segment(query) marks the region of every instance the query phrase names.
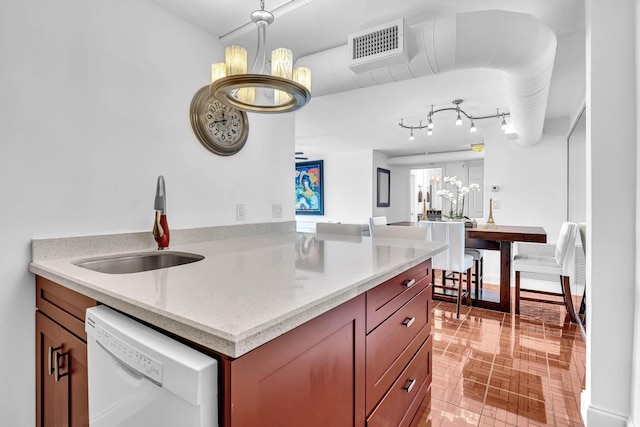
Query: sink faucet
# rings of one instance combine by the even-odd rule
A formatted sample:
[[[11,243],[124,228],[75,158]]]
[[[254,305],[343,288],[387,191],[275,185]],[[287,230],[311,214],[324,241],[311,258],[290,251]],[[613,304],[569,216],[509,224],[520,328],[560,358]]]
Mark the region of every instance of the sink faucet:
[[[161,250],[169,246],[170,237],[170,233],[166,216],[166,195],[164,179],[162,175],[158,177],[157,184],[154,207],[155,209],[155,217],[153,229],[152,231],[154,238],[158,245],[158,249]]]

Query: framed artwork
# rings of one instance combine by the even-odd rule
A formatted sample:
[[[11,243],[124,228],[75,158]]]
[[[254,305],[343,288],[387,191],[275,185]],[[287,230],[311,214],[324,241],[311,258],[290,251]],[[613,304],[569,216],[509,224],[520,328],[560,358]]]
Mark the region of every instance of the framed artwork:
[[[324,215],[323,168],[323,160],[316,161],[296,162],[295,184],[296,198],[295,215]]]
[[[381,168],[377,168],[377,207],[390,207],[390,171],[386,169]]]

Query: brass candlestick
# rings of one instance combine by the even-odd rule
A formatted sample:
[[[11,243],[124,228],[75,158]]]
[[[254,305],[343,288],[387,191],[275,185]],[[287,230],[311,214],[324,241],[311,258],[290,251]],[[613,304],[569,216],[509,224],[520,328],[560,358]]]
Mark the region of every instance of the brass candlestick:
[[[493,218],[492,205],[493,207],[492,199],[490,199],[490,209],[489,216],[484,227],[486,229],[487,229],[491,226],[493,226],[493,228],[497,228],[497,226]]]

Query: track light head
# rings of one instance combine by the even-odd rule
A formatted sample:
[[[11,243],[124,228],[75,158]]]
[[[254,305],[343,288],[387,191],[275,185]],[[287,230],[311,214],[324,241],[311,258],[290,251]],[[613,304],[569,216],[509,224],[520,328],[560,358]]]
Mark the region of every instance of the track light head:
[[[505,115],[503,112],[502,117],[501,125],[500,126],[502,130],[506,130],[507,128],[507,124],[505,119]]]

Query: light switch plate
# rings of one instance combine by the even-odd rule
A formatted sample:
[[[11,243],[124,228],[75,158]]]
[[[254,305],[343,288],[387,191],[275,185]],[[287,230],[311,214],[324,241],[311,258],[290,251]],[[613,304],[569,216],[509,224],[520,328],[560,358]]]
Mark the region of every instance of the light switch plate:
[[[239,220],[245,220],[245,205],[242,203],[237,203],[236,206],[236,219]]]
[[[281,218],[282,216],[282,205],[280,204],[272,204],[272,217],[275,218]]]

